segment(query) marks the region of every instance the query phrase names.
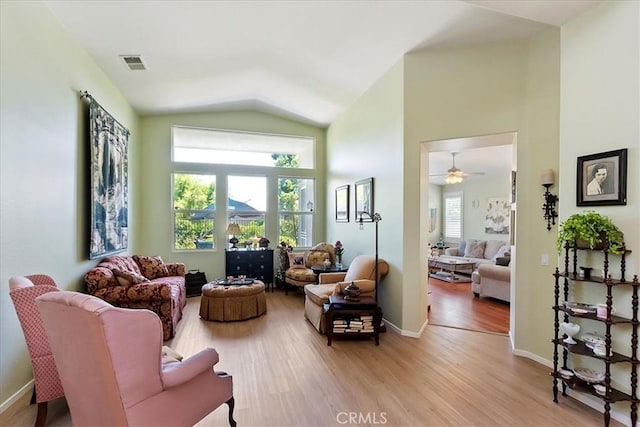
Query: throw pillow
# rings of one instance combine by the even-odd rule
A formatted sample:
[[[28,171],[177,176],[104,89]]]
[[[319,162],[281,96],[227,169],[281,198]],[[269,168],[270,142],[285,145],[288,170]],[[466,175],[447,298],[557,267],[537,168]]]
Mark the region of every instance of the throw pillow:
[[[491,259],[495,262],[497,259],[497,258],[501,257],[508,256],[510,247],[508,244],[504,244],[496,253]]]
[[[289,261],[289,268],[296,269],[305,269],[306,267],[304,260],[304,253],[298,253],[290,252],[292,253],[288,253]]]
[[[307,256],[307,264],[311,266],[318,265],[322,265],[325,260],[330,260],[330,254],[326,252],[322,251],[311,251]]]
[[[160,256],[142,256],[134,255],[133,257],[137,264],[139,265],[142,275],[151,280],[161,277],[165,277],[169,275],[167,267]]]
[[[112,270],[112,271],[120,285],[124,286],[128,286],[141,283],[150,282],[147,278],[134,272],[127,271],[116,269]]]
[[[459,243],[458,250],[458,255],[460,256],[464,255],[466,247],[466,242],[467,241],[463,240]]]
[[[505,245],[505,241],[493,240],[488,240],[486,243],[483,257],[487,259],[493,259],[501,248]]]
[[[480,240],[469,239],[466,245],[464,255],[465,257],[474,258],[483,258],[485,249],[486,241]]]
[[[504,257],[498,257],[496,260],[496,265],[505,266],[509,266],[510,262],[510,257],[506,257],[506,256]]]

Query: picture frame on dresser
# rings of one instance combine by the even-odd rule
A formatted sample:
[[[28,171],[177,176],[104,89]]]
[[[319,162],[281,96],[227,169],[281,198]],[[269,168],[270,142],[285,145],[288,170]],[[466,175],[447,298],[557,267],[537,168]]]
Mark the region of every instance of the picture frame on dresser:
[[[627,205],[626,189],[627,185],[627,148],[577,157],[576,206],[594,206]]]

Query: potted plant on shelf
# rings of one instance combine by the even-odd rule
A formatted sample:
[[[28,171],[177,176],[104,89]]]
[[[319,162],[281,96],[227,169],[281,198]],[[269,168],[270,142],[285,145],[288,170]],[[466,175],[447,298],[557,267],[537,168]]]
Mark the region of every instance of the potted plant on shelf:
[[[557,246],[559,254],[566,243],[572,248],[587,248],[599,250],[604,248],[608,243],[608,252],[616,254],[621,254],[624,249],[624,236],[622,232],[609,218],[594,211],[585,211],[580,213],[576,213],[570,216],[560,224],[557,240]]]

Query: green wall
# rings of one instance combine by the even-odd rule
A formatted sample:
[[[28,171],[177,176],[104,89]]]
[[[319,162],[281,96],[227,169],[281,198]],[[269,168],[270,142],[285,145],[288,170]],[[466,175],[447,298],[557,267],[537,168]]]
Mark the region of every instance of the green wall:
[[[609,217],[624,233],[627,246],[634,251],[626,258],[627,278],[640,272],[640,229],[638,217],[640,210],[640,103],[640,2],[607,2],[573,20],[563,27],[561,59],[561,131],[559,188],[560,192],[559,208],[561,220],[576,212],[591,208]],[[576,160],[578,156],[628,148],[627,189],[627,206],[577,207],[575,202],[576,182]],[[572,286],[571,295],[575,300],[590,303],[606,302],[603,287],[585,284]],[[614,303],[620,315],[632,318],[630,289],[621,286],[614,289]],[[631,328],[627,326],[614,326],[612,341],[616,351],[629,355]],[[629,368],[625,363],[612,366],[612,385],[624,391],[629,391]],[[579,265],[592,265],[598,275],[602,268],[602,256],[584,251],[580,254]],[[612,405],[616,418],[629,425],[629,403]],[[602,324],[578,318],[583,333],[594,330],[604,331]],[[603,370],[603,364],[588,358],[574,360],[574,366],[583,366]],[[610,260],[610,274],[619,279],[620,257],[614,256]],[[599,401],[577,393],[576,398],[598,408],[602,405]]]
[[[455,49],[422,51],[408,54],[393,67],[326,131],[322,129],[260,113],[240,112],[151,116],[139,119],[123,97],[79,45],[75,43],[41,2],[0,2],[0,234],[0,283],[6,284],[10,276],[37,273],[51,274],[63,289],[80,290],[83,274],[96,263],[87,260],[86,141],[85,107],[79,99],[78,90],[87,90],[130,131],[130,220],[137,230],[130,237],[130,252],[153,253],[217,274],[221,267],[221,253],[186,256],[171,250],[170,235],[156,232],[170,224],[169,128],[173,123],[316,136],[319,166],[326,174],[327,187],[318,186],[319,233],[329,241],[344,240],[346,262],[361,253],[374,253],[374,225],[368,224],[360,232],[353,216],[353,182],[371,176],[375,177],[375,209],[384,216],[380,226],[380,255],[388,260],[392,268],[380,291],[385,317],[405,335],[418,336],[426,323],[426,253],[429,189],[422,142],[517,130],[518,201],[516,231],[515,297],[512,303],[512,339],[515,352],[548,364],[551,357],[552,287],[551,273],[555,265],[540,266],[540,254],[547,253],[554,262],[556,227],[547,233],[540,211],[543,198],[538,176],[543,169],[554,168],[558,182],[551,190],[559,193],[561,219],[581,209],[575,206],[575,158],[580,155],[625,147],[629,149],[628,205],[598,208],[623,228],[628,245],[635,250],[626,263],[628,270],[637,274],[640,263],[640,230],[637,217],[640,194],[640,61],[639,36],[640,6],[638,2],[606,2],[557,29],[550,29],[530,39]],[[6,290],[0,293],[0,411],[26,386],[33,377],[23,336]],[[334,188],[346,184],[351,184],[351,223],[334,223]],[[625,346],[625,332],[614,337],[616,345]],[[598,294],[585,293],[584,298],[601,298]]]
[[[402,326],[402,300],[404,276],[403,261],[403,241],[407,237],[403,234],[402,221],[404,198],[402,193],[403,181],[402,169],[403,137],[402,132],[403,110],[403,90],[402,86],[403,64],[398,62],[343,115],[328,128],[327,188],[329,210],[327,214],[327,236],[329,241],[341,240],[345,247],[344,262],[348,263],[359,254],[375,255],[375,226],[365,222],[363,230],[359,230],[355,216],[355,182],[370,177],[374,177],[374,211],[381,214],[382,220],[379,224],[379,256],[389,263],[390,271],[379,287],[379,295],[385,318],[398,327]],[[335,223],[335,199],[333,192],[337,186],[350,185],[350,223]]]
[[[86,90],[108,111],[131,131],[130,144],[130,219],[135,217],[138,208],[135,202],[139,161],[137,146],[139,138],[138,118],[124,98],[80,46],[73,41],[46,7],[40,2],[2,2],[0,6],[0,175],[0,355],[0,410],[10,403],[12,396],[27,386],[32,379],[32,370],[22,331],[7,290],[9,277],[41,273],[51,275],[63,290],[81,290],[84,274],[96,264],[88,259],[88,207],[87,199],[89,171],[87,163],[88,144],[87,105],[79,99],[79,90]],[[134,233],[129,246],[134,248],[138,242]]]
[[[180,165],[174,166],[171,160],[171,126],[175,125],[250,131],[277,134],[309,136],[315,138],[317,179],[316,192],[315,241],[324,241],[325,231],[326,193],[325,189],[326,129],[281,118],[265,113],[246,111],[222,112],[144,116],[141,121],[142,139],[141,155],[142,161],[141,186],[142,190],[139,194],[140,215],[136,219],[136,227],[140,232],[140,241],[139,252],[160,255],[166,260],[185,263],[188,269],[201,269],[211,281],[214,277],[224,277],[225,271],[224,244],[212,251],[183,252],[173,250],[171,233],[173,217],[171,195],[171,175],[174,171],[185,172],[197,171],[211,173],[255,174],[256,170],[234,165]],[[266,224],[268,237],[274,249],[278,243],[278,226],[276,216],[270,216]],[[276,168],[264,167],[261,172],[270,180],[276,180],[281,171]],[[277,205],[276,193],[268,194],[267,201],[269,208],[275,210]],[[223,242],[228,238],[223,234],[226,227],[217,227],[217,242]],[[225,212],[219,212],[222,223],[226,225]],[[227,184],[218,181],[218,186]]]

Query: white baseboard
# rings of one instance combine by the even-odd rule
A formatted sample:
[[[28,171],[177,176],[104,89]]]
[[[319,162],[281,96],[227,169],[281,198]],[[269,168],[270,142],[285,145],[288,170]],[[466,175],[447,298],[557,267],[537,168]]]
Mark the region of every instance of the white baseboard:
[[[553,368],[553,364],[551,360],[548,360],[541,357],[533,353],[526,351],[520,350],[513,348],[513,340],[512,343],[512,352],[517,356],[525,357],[529,359],[533,360],[549,368]]]
[[[7,410],[10,407],[23,397],[24,395],[32,393],[34,386],[34,380],[32,379],[25,385],[21,388],[8,399],[0,404],[0,414]]]
[[[427,325],[426,321],[418,332],[406,331],[399,328],[391,322],[386,319],[382,319],[384,320],[384,324],[386,325],[392,330],[396,333],[400,334],[400,335],[409,337],[414,338],[420,338],[423,332]]]

